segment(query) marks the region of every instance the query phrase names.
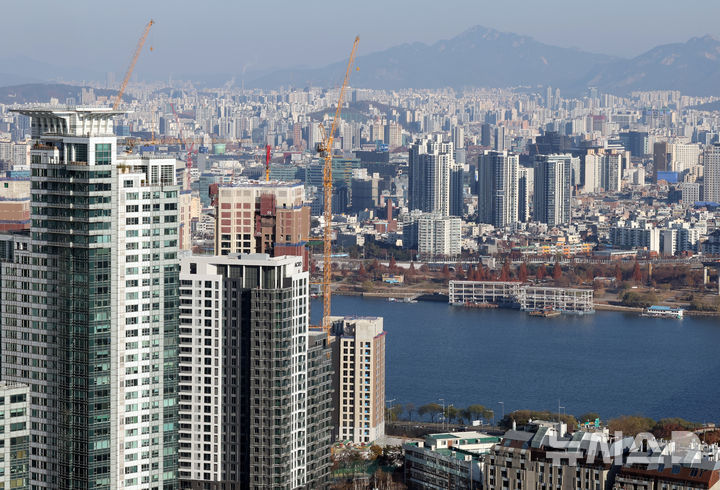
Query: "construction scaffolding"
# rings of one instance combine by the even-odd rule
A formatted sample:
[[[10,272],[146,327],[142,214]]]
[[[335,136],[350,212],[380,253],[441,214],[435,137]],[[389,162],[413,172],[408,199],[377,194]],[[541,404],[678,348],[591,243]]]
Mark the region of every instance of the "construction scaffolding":
[[[516,308],[526,311],[552,310],[567,313],[576,313],[581,314],[594,313],[594,293],[592,289],[579,289],[535,286],[523,284],[519,282],[485,281],[450,281],[449,288],[449,303],[454,305],[473,306],[496,305],[500,307]]]

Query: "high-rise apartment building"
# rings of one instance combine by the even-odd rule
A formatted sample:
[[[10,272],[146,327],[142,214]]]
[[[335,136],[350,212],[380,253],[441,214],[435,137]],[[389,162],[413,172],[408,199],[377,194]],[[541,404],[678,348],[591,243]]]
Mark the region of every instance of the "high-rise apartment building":
[[[29,475],[30,467],[29,463],[30,427],[29,387],[24,384],[8,383],[3,380],[0,384],[0,413],[4,414],[0,422],[0,472],[0,489],[24,489],[29,488]]]
[[[592,148],[588,150],[580,167],[580,179],[577,179],[582,186],[584,193],[592,193],[597,192],[602,189],[606,192],[618,192],[622,189],[623,162],[627,163],[627,155],[623,152],[613,149]]]
[[[432,214],[423,214],[417,220],[417,246],[418,254],[424,258],[433,258],[437,257],[448,258],[456,257],[460,255],[462,248],[462,222],[461,218],[449,216],[443,216]]]
[[[486,151],[478,157],[478,206],[479,222],[491,224],[496,227],[503,227],[511,225],[518,221],[518,186],[519,156],[505,151]]]
[[[463,167],[455,162],[454,157],[453,143],[444,143],[431,139],[424,139],[415,141],[409,151],[409,175],[408,179],[409,205],[411,210],[416,209],[445,216],[463,216]]]
[[[20,112],[32,118],[31,183],[32,203],[30,235],[13,237],[13,250],[2,266],[3,379],[8,382],[21,382],[30,385],[30,487],[60,489],[173,489],[177,487],[177,440],[178,234],[178,186],[175,181],[175,160],[133,157],[118,161],[111,118],[119,113],[106,109],[84,109],[54,110],[28,109]]]
[[[331,317],[331,330],[334,337],[333,347],[334,389],[334,431],[338,440],[364,444],[370,443],[384,436],[385,386],[385,333],[383,329],[383,319],[379,317]]]
[[[531,167],[519,167],[518,174],[518,222],[527,222],[531,220],[530,202],[531,204],[534,188],[534,169]]]
[[[242,489],[251,488],[323,488],[329,475],[332,404],[332,381],[330,353],[326,334],[309,330],[309,275],[298,256],[271,257],[265,253],[208,257],[192,256],[184,258],[181,265],[180,356],[180,478],[184,488]]]
[[[305,242],[310,233],[310,208],[303,205],[305,192],[302,184],[271,181],[251,181],[239,184],[219,186],[216,201],[216,217],[215,250],[217,255],[225,255],[233,253],[267,253],[273,256],[292,255],[303,257],[306,269],[308,264]]]
[[[534,187],[533,210],[534,221],[541,222],[553,226],[570,222],[571,216],[571,169],[576,158],[568,154],[560,155],[536,155],[534,165]]]
[[[670,145],[666,142],[656,142],[653,147],[653,162],[654,170],[653,174],[655,184],[658,180],[658,173],[661,172],[669,171],[672,157],[670,151]]]
[[[704,158],[704,188],[703,199],[706,201],[720,202],[720,144],[713,144],[705,147]]]

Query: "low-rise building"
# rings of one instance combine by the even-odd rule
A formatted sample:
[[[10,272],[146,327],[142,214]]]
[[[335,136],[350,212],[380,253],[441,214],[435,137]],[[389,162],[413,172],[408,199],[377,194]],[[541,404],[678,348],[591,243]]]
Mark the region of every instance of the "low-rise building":
[[[469,431],[428,435],[424,441],[406,443],[403,447],[405,454],[405,481],[409,489],[482,489],[483,477],[483,458],[499,440],[499,438],[475,431]]]

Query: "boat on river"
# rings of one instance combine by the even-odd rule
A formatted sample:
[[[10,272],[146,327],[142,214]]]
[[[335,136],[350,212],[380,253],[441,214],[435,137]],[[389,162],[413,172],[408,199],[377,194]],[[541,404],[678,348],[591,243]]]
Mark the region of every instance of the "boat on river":
[[[641,316],[645,317],[658,318],[662,318],[683,319],[684,310],[680,308],[658,305],[653,305],[649,307],[644,309]]]

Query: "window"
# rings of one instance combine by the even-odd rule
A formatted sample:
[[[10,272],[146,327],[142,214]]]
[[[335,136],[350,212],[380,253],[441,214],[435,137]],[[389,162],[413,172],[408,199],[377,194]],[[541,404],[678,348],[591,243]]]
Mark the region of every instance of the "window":
[[[110,165],[112,157],[111,154],[111,144],[108,143],[104,144],[95,144],[95,165]]]

